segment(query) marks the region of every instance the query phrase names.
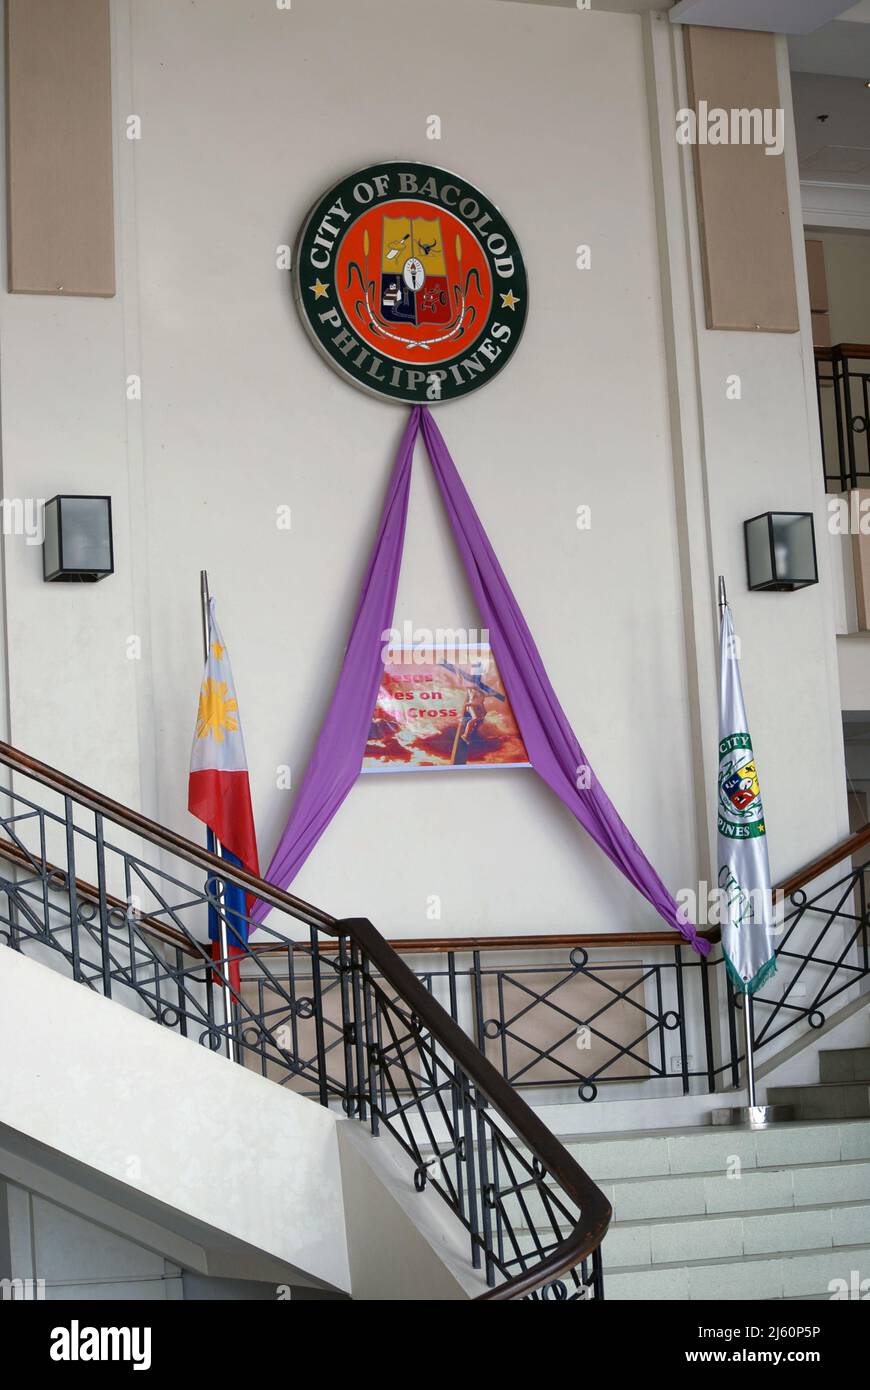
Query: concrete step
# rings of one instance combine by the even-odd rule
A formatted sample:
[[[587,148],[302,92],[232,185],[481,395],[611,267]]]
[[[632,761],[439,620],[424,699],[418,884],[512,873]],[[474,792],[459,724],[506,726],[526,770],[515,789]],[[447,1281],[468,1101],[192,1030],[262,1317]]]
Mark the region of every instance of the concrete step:
[[[806,1299],[829,1298],[837,1291],[860,1287],[861,1280],[870,1277],[870,1244],[801,1251],[797,1253],[744,1255],[737,1259],[709,1259],[653,1266],[641,1265],[609,1271],[605,1260],[605,1286],[607,1300],[657,1301],[678,1300],[755,1301],[774,1299]]]
[[[614,1211],[614,1224],[686,1218],[704,1218],[765,1212],[784,1212],[851,1203],[870,1203],[870,1158],[826,1164],[801,1164],[765,1169],[735,1166],[717,1172],[674,1174],[647,1179],[640,1177],[608,1182],[599,1177],[598,1182]],[[544,1222],[546,1217],[544,1198],[536,1189],[527,1189],[521,1196],[509,1195],[503,1200],[509,1220],[524,1229],[529,1221]],[[547,1185],[555,1193],[554,1184]]]
[[[823,1083],[839,1083],[857,1081],[870,1082],[870,1046],[844,1049],[821,1050],[819,1054],[820,1078]]]
[[[567,1138],[566,1147],[604,1191],[618,1221],[784,1208],[836,1202],[870,1200],[870,1121],[855,1120],[836,1123],[794,1122],[755,1132],[740,1128],[722,1127]],[[544,1213],[542,1197],[531,1188],[522,1195],[532,1220],[540,1220]],[[507,1198],[510,1216],[525,1226],[518,1197]]]
[[[855,1118],[832,1124],[814,1120],[798,1120],[779,1124],[757,1132],[737,1126],[705,1126],[598,1134],[562,1136],[562,1142],[575,1159],[600,1184],[624,1179],[734,1171],[736,1158],[741,1169],[764,1169],[796,1165],[870,1159],[870,1118]],[[432,1153],[430,1144],[420,1146],[424,1156]],[[528,1157],[522,1145],[516,1147]]]
[[[870,1081],[847,1081],[843,1082],[824,1082],[812,1085],[768,1087],[768,1104],[781,1104],[791,1106],[799,1120],[820,1119],[841,1119],[870,1117]]]
[[[736,1127],[714,1126],[581,1137],[573,1136],[563,1140],[572,1155],[600,1185],[627,1179],[742,1171],[808,1164],[870,1159],[870,1119],[858,1118],[832,1124],[808,1120],[780,1124],[759,1132]]]
[[[604,1268],[609,1272],[623,1268],[695,1262],[760,1255],[779,1255],[787,1252],[870,1245],[870,1202],[826,1204],[723,1215],[706,1215],[612,1223],[603,1243]]]
[[[772,1168],[746,1168],[735,1170],[732,1177],[726,1172],[659,1177],[650,1179],[635,1178],[602,1185],[613,1208],[615,1221],[625,1221],[800,1208],[827,1203],[870,1202],[870,1160],[860,1159],[827,1164],[802,1164]]]
[[[833,1279],[846,1291],[870,1277],[870,1117],[831,1121],[801,1120],[754,1132],[738,1127],[716,1127],[569,1138],[563,1142],[604,1191],[614,1209],[614,1220],[602,1245],[607,1298],[633,1300],[831,1298]],[[505,1196],[501,1233],[506,1254],[531,1253],[535,1247],[530,1225],[546,1229],[546,1202],[538,1190]],[[563,1235],[570,1221],[562,1217]],[[499,1232],[493,1212],[493,1233]]]

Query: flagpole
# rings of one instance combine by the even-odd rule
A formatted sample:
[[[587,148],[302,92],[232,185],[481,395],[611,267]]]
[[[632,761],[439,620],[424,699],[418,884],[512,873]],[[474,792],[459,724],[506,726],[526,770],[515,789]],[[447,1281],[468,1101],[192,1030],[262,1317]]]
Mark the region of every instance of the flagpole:
[[[749,1111],[755,1110],[756,1105],[756,1094],[753,1039],[752,1038],[752,1017],[751,998],[747,992],[743,995],[743,1011],[745,1058],[745,1077],[747,1089]],[[724,576],[720,575],[718,581],[718,603],[721,628],[727,606],[727,596]]]
[[[747,1092],[747,1107],[731,1107],[710,1112],[713,1124],[725,1124],[744,1123],[754,1129],[765,1128],[771,1123],[792,1118],[792,1108],[785,1106],[758,1105],[756,1094],[755,1063],[753,1036],[753,1002],[750,993],[746,990],[743,994],[743,1015],[745,1058],[745,1077]],[[721,628],[727,606],[727,596],[724,575],[718,577],[718,603]]]
[[[220,908],[218,913],[219,929],[219,943],[222,962],[221,970],[226,1029],[227,1055],[231,1061],[237,1061],[236,1042],[232,1032],[233,1014],[232,992],[229,983],[229,950],[222,881],[217,879]],[[207,570],[200,570],[200,591],[202,614],[204,658],[207,663],[209,652],[209,619],[210,597]],[[216,855],[221,856],[221,845],[216,835],[212,832]]]

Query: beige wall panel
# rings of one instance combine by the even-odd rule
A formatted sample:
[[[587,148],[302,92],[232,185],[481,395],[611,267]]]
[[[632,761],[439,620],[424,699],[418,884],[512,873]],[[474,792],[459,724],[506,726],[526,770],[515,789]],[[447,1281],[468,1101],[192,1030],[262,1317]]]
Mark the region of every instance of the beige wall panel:
[[[109,0],[6,0],[8,172],[9,286],[11,292],[76,295],[111,296],[115,294]]]
[[[784,156],[766,154],[763,144],[696,144],[694,149],[707,320],[707,328],[783,332],[798,332],[797,302]],[[690,102],[696,111],[701,100],[711,109],[777,109],[781,104],[777,75],[774,36],[765,33],[687,26],[685,33]]]
[[[644,1081],[651,1076],[647,1036],[655,1034],[651,1014],[646,1004],[645,984],[648,974],[640,962],[630,961],[617,964],[600,963],[601,977],[567,971],[560,982],[558,969],[526,973],[506,968],[502,976],[484,974],[482,990],[483,1022],[501,1017],[500,986],[507,1028],[504,1040],[508,1072],[515,1084],[548,1083],[577,1085],[576,1074],[595,1076],[597,1085],[629,1078]],[[500,1070],[503,1064],[503,1041],[500,1035],[485,1043],[486,1055]],[[575,1019],[590,1020],[589,1045],[578,1049]]]

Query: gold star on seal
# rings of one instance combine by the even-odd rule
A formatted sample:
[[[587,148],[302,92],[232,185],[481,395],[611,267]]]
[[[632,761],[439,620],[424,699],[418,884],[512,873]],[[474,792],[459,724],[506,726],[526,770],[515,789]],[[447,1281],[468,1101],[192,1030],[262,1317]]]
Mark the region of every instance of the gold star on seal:
[[[507,293],[501,293],[502,307],[513,310],[520,301],[514,294],[512,289]]]
[[[321,282],[319,278],[317,278],[315,284],[309,287],[314,294],[315,298],[319,300],[328,294],[329,287]]]

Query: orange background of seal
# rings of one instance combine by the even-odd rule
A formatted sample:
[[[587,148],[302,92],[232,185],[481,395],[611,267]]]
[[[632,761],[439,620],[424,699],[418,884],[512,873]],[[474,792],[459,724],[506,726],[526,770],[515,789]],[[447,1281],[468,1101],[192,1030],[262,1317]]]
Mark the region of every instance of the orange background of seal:
[[[476,236],[456,217],[440,204],[416,199],[394,199],[368,209],[352,225],[341,242],[335,262],[335,292],[353,333],[380,356],[400,362],[423,366],[442,362],[469,350],[488,322],[493,296],[492,280],[486,257]],[[426,349],[418,346],[419,340],[435,338],[448,333],[448,325],[385,324],[387,331],[411,339],[407,344],[372,330],[364,303],[358,313],[355,306],[363,297],[356,274],[348,283],[350,264],[356,262],[367,283],[374,282],[369,301],[376,312],[379,306],[382,248],[382,218],[408,218],[440,219],[451,307],[454,303],[453,285],[464,287],[469,270],[476,269],[480,279],[481,293],[473,280],[469,288],[467,306],[476,309],[476,319],[464,335],[446,336]],[[455,243],[457,234],[461,237],[462,263],[457,260]],[[367,229],[370,243],[367,265],[364,253],[364,233]]]

